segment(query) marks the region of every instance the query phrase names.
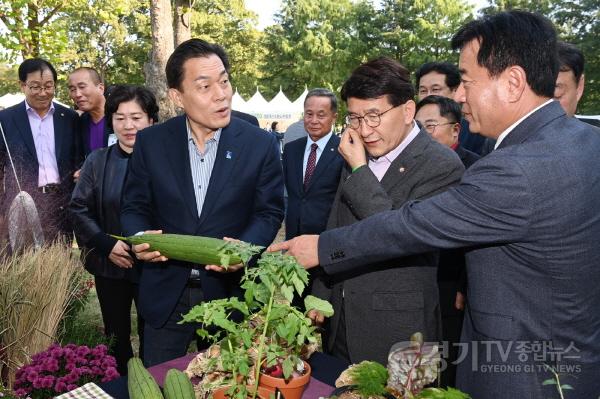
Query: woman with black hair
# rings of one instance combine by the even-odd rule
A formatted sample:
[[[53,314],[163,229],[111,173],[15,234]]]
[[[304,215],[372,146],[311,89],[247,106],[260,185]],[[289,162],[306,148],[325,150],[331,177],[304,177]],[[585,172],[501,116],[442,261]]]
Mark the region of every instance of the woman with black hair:
[[[158,107],[154,96],[147,88],[132,86],[117,86],[112,91],[105,105],[106,123],[113,129],[118,142],[111,146],[94,151],[87,158],[81,170],[81,175],[73,192],[69,208],[73,221],[76,238],[84,256],[85,267],[95,278],[95,283],[105,329],[106,336],[111,338],[111,350],[117,361],[117,369],[121,375],[127,374],[127,361],[134,355],[130,341],[131,325],[131,304],[137,297],[137,286],[139,275],[128,244],[110,236],[110,234],[121,235],[120,210],[121,193],[127,170],[128,162],[132,152],[138,131],[155,123],[158,117]],[[138,315],[138,334],[140,338],[140,355],[143,339],[143,322]]]

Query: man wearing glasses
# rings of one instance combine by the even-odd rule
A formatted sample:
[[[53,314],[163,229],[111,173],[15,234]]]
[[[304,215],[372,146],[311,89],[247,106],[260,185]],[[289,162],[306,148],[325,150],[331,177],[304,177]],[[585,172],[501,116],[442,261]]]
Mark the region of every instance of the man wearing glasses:
[[[460,121],[462,116],[461,112],[460,105],[453,100],[449,98],[437,95],[430,95],[421,100],[417,105],[415,118],[436,141],[454,150],[460,158],[465,168],[469,168],[474,162],[481,158],[479,155],[464,148],[459,142],[459,134],[461,127]]]
[[[78,116],[74,111],[53,102],[57,77],[56,71],[50,63],[42,59],[27,59],[19,66],[18,73],[21,89],[25,96],[25,101],[0,112],[0,119],[13,160],[21,188],[32,196],[38,208],[46,241],[56,238],[59,233],[69,233],[70,229],[65,209],[74,184],[72,176],[82,160],[80,143],[77,133],[78,129]],[[3,139],[0,143],[0,169],[4,183],[1,203],[3,214],[7,212],[13,199],[19,190],[18,186],[11,168],[6,146]]]
[[[398,208],[408,201],[426,198],[443,191],[460,180],[464,169],[458,157],[451,151],[433,140],[426,131],[419,129],[413,118],[415,114],[414,90],[407,70],[397,62],[388,58],[379,58],[357,67],[343,86],[340,97],[347,103],[347,129],[342,137],[339,150],[346,162],[328,222],[328,229],[349,225],[380,212]],[[371,359],[386,364],[389,350],[394,343],[408,340],[413,333],[421,331],[427,341],[436,341],[441,338],[441,328],[436,278],[438,254],[434,251],[422,255],[400,258],[377,264],[365,264],[359,273],[345,274],[331,274],[319,277],[315,282],[313,293],[332,302],[336,314],[327,323],[323,346],[330,354],[353,363]],[[309,316],[318,324],[324,322],[322,315],[312,311]]]

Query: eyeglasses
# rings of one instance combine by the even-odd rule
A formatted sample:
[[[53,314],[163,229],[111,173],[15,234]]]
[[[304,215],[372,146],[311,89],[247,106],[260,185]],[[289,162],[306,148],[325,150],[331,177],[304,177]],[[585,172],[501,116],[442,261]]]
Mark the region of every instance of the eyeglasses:
[[[391,110],[399,106],[398,104],[397,106],[393,106],[387,110],[381,113],[373,112],[368,113],[363,116],[353,115],[346,115],[345,120],[346,124],[355,130],[360,129],[363,119],[368,127],[374,128],[378,127],[381,122],[381,116],[385,114]]]
[[[425,130],[431,134],[433,134],[438,126],[451,125],[458,123],[459,122],[450,122],[446,123],[431,123],[424,125]]]
[[[47,92],[53,92],[55,89],[55,85],[51,84],[43,86],[36,84],[29,85],[25,84],[31,92],[35,94],[39,93],[43,90]]]
[[[429,95],[438,95],[442,93],[445,89],[445,87],[435,86],[430,89],[423,87],[419,88],[418,93],[420,98],[423,98]]]

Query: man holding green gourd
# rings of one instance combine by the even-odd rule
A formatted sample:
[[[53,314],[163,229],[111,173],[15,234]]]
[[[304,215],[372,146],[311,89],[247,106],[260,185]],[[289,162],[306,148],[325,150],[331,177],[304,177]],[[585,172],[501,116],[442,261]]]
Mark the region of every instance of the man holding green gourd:
[[[229,65],[226,54],[220,46],[192,38],[178,46],[167,62],[166,72],[170,98],[186,113],[139,132],[123,193],[122,222],[124,236],[134,235],[140,232],[176,234],[237,239],[265,247],[273,241],[283,219],[283,179],[278,146],[274,137],[240,119],[231,116],[232,88],[229,79]],[[185,355],[198,325],[178,324],[183,314],[202,301],[239,295],[240,264],[224,269],[217,265],[202,265],[169,259],[158,251],[151,251],[148,242],[132,246],[136,257],[142,261],[138,309],[146,321],[145,330],[144,364],[150,366]],[[186,242],[179,240],[184,252]]]

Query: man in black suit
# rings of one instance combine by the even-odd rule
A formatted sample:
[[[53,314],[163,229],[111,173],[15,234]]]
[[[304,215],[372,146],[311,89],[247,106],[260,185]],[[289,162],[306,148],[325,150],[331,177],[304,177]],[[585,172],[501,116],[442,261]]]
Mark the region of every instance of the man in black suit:
[[[69,235],[70,231],[66,209],[74,185],[73,174],[82,162],[81,145],[78,135],[78,115],[72,110],[53,102],[57,79],[56,71],[50,63],[42,59],[35,58],[26,60],[19,66],[18,73],[21,89],[25,95],[25,101],[0,112],[0,119],[15,166],[22,190],[27,191],[34,199],[39,211],[46,241],[54,239],[61,233]],[[3,215],[7,212],[11,202],[19,190],[9,160],[6,146],[3,140],[0,145],[0,168],[4,182],[2,201]]]
[[[217,237],[229,237],[264,246],[272,242],[283,220],[283,179],[278,147],[274,137],[237,118],[231,118],[232,88],[229,79],[229,63],[225,52],[220,46],[197,39],[191,39],[179,45],[167,61],[166,72],[170,98],[186,113],[138,132],[124,188],[121,219],[125,235],[146,231]],[[202,301],[239,295],[240,265],[229,267],[226,271],[218,265],[199,265],[168,260],[158,252],[148,251],[148,244],[133,246],[137,258],[143,261],[139,290],[139,310],[145,320],[144,362],[148,366],[185,355],[198,327],[192,323],[178,324],[183,314]]]
[[[69,76],[68,83],[69,95],[79,110],[83,112],[80,117],[81,138],[86,156],[93,150],[107,146],[109,136],[112,132],[105,120],[105,98],[104,93],[105,87],[101,76],[94,68],[86,67],[81,67],[74,70]]]
[[[343,159],[337,150],[340,140],[333,132],[333,128],[337,115],[337,100],[335,94],[326,89],[319,88],[310,90],[305,99],[304,106],[304,128],[309,135],[284,145],[283,164],[285,183],[288,195],[288,206],[285,220],[286,234],[286,240],[304,234],[318,234],[325,230],[327,220],[339,181],[341,171],[343,164]]]
[[[468,282],[467,303],[462,334],[462,354],[457,373],[457,387],[477,399],[514,398],[543,399],[556,394],[556,385],[544,382],[548,380],[573,388],[564,391],[564,398],[597,398],[600,394],[600,293],[598,289],[600,249],[600,171],[597,166],[597,155],[600,151],[600,130],[568,116],[553,96],[559,68],[555,30],[550,21],[538,14],[513,10],[482,17],[466,24],[452,39],[452,47],[460,50],[461,84],[455,95],[473,130],[497,140],[495,149],[468,169],[457,187],[422,201],[408,203],[396,211],[382,213],[348,227],[325,232],[318,236],[305,236],[271,247],[273,251],[286,249],[308,268],[320,265],[326,273],[356,272],[363,264],[429,251],[435,248],[467,248],[466,258]]]

